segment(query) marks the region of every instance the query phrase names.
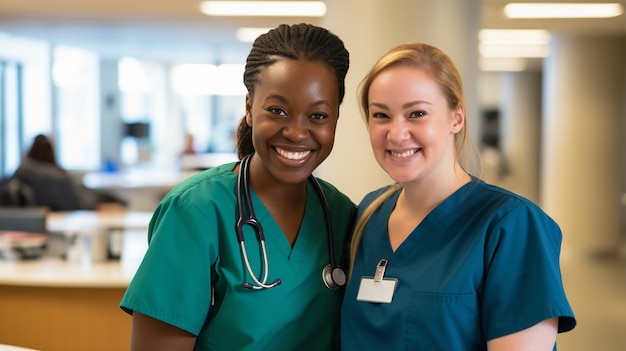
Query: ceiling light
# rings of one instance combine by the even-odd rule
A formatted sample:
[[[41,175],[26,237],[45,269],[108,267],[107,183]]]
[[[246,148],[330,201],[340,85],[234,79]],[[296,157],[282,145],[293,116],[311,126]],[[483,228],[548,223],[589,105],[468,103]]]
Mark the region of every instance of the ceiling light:
[[[272,28],[267,28],[245,27],[240,27],[236,32],[236,37],[239,41],[247,43],[253,42],[256,38],[262,34],[266,33]]]
[[[520,58],[481,58],[479,61],[479,66],[482,71],[501,72],[519,72],[523,71],[527,68],[527,64],[525,60]]]
[[[548,56],[549,50],[546,45],[518,45],[514,44],[506,45],[491,45],[479,44],[479,52],[482,57],[513,57],[536,58],[543,58]]]
[[[617,3],[509,3],[504,8],[505,15],[509,18],[606,18],[620,16],[623,12],[622,4]]]
[[[307,17],[321,17],[325,15],[326,11],[326,6],[324,2],[320,1],[204,1],[200,4],[200,8],[203,13],[214,16],[284,16]]]
[[[479,52],[482,58],[542,58],[547,56],[549,51],[548,47],[551,37],[549,32],[545,30],[511,30],[489,29],[482,29],[479,33]]]
[[[482,29],[479,33],[479,39],[481,43],[492,45],[503,44],[518,44],[522,45],[535,44],[548,44],[550,41],[550,33],[545,30],[511,30],[489,29]]]

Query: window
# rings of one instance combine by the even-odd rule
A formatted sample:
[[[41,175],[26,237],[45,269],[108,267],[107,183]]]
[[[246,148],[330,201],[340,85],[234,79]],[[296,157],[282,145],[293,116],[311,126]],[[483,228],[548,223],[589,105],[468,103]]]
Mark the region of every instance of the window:
[[[53,82],[55,91],[56,131],[55,146],[57,147],[58,161],[66,169],[85,171],[99,169],[101,165],[100,154],[100,135],[99,58],[96,53],[82,49],[64,46],[56,46],[53,55]]]
[[[35,135],[40,133],[51,134],[50,83],[50,52],[49,45],[40,41],[0,33],[0,177],[8,177],[17,169],[22,157],[32,142]]]
[[[19,165],[23,140],[23,125],[21,116],[23,103],[21,98],[22,92],[22,66],[17,63],[4,61],[0,61],[0,132],[2,143],[0,147],[1,152],[0,157],[0,169],[2,172],[2,177],[7,177],[11,175]]]
[[[172,84],[179,110],[182,117],[184,132],[194,135],[194,148],[196,152],[205,153],[232,153],[236,152],[234,137],[239,121],[245,113],[245,96],[247,92],[242,81],[244,65],[240,64],[225,64],[221,65],[201,64],[183,64],[172,67]]]

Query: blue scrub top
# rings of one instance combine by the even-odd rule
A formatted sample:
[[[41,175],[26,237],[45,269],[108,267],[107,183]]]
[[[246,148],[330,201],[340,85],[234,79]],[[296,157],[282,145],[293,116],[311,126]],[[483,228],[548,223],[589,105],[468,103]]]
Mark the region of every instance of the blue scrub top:
[[[343,351],[382,350],[425,350],[470,351],[487,350],[486,341],[520,331],[552,317],[559,317],[559,332],[571,331],[576,322],[563,288],[559,263],[560,248],[562,236],[558,225],[533,203],[515,194],[473,178],[471,182],[461,188],[429,213],[404,242],[393,253],[388,238],[387,224],[400,192],[395,192],[373,215],[365,228],[342,309],[341,342]],[[362,276],[374,276],[376,266],[382,258],[388,259],[385,277],[399,279],[391,304],[356,301],[357,293]],[[359,214],[384,190],[380,189],[367,195],[359,206]]]
[[[269,263],[268,283],[277,278],[282,280],[281,284],[271,289],[251,290],[242,287],[242,281],[252,282],[244,266],[235,230],[237,217],[236,192],[237,174],[232,172],[235,162],[202,172],[187,179],[168,194],[157,207],[149,227],[147,252],[120,304],[126,312],[137,311],[197,335],[195,350],[291,350],[301,349],[337,350],[339,346],[339,319],[342,292],[327,290],[321,278],[322,269],[330,261],[325,216],[318,196],[310,182],[307,187],[307,200],[305,213],[298,237],[292,248],[284,234],[255,193],[251,191],[254,210],[264,230]],[[328,201],[332,220],[336,263],[342,262],[346,236],[351,230],[357,207],[345,196],[328,183],[319,180]],[[255,234],[250,226],[244,226],[245,243],[250,262],[258,278],[262,277],[260,247]]]

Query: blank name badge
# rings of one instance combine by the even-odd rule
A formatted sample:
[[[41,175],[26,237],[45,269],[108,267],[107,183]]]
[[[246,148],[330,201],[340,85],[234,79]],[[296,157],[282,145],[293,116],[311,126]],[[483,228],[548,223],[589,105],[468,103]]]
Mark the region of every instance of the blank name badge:
[[[361,282],[357,296],[357,301],[363,301],[379,303],[391,303],[397,283],[397,279],[393,278],[385,278],[384,275],[389,261],[383,257],[378,263],[375,270],[375,277],[362,277]]]
[[[361,301],[379,303],[391,303],[397,283],[397,278],[385,278],[378,281],[371,277],[362,277],[357,296],[357,301]]]

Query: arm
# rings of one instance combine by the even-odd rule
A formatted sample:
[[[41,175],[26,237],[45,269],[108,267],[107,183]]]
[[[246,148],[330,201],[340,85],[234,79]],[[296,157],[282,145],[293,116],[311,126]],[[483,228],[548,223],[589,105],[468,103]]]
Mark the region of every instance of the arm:
[[[188,332],[158,320],[135,311],[132,316],[131,351],[193,351],[195,344],[196,336]]]
[[[521,331],[491,340],[487,342],[488,351],[552,351],[556,342],[558,322],[558,317],[553,318],[547,319]]]

